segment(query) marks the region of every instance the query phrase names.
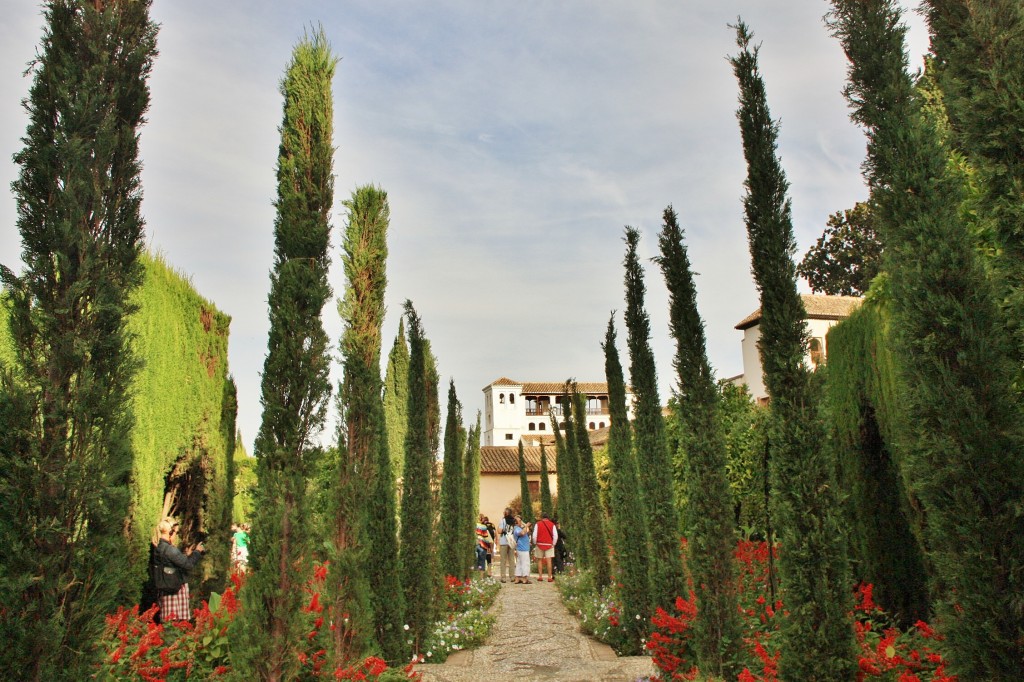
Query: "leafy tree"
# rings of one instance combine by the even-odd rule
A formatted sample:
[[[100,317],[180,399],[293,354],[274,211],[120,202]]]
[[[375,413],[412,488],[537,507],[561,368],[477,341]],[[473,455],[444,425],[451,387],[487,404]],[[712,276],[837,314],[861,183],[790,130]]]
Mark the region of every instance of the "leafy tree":
[[[574,418],[571,425],[575,430],[575,439],[579,465],[579,494],[577,498],[581,518],[586,527],[582,540],[587,543],[587,553],[596,588],[602,589],[610,584],[611,573],[604,513],[601,507],[599,489],[592,448],[587,430],[586,411],[586,396],[578,392],[578,386],[573,382],[571,397]]]
[[[528,484],[523,444],[521,439],[518,445],[518,458],[520,485],[521,489],[520,496],[522,507],[521,515],[524,521],[533,524],[535,521],[533,511],[533,504]]]
[[[383,397],[388,436],[388,440],[393,472],[400,475],[404,462],[404,445],[405,441],[409,359],[409,354],[404,325],[404,319],[400,319],[398,331],[388,358],[383,391]]]
[[[704,325],[697,309],[696,290],[692,270],[675,210],[670,206],[663,211],[664,227],[659,237],[660,257],[656,259],[664,275],[670,298],[670,330],[676,342],[675,368],[678,376],[679,418],[688,437],[686,452],[687,465],[689,560],[698,607],[694,633],[698,664],[703,672],[729,678],[739,674],[737,655],[742,642],[736,582],[734,525],[731,516],[725,439],[719,413],[720,398],[707,355]]]
[[[748,536],[758,534],[762,535],[767,527],[764,491],[767,480],[767,472],[761,464],[764,450],[764,435],[763,414],[767,411],[753,402],[746,386],[723,380],[719,382],[720,403],[719,412],[727,453],[727,471],[735,525]]]
[[[629,349],[631,384],[635,398],[634,411],[633,445],[640,482],[640,490],[644,498],[651,531],[651,605],[669,608],[675,603],[676,597],[688,594],[680,548],[680,522],[671,477],[665,475],[671,468],[658,388],[654,356],[650,346],[650,321],[644,306],[645,288],[642,270],[637,253],[640,235],[635,228],[627,227],[625,240],[627,247],[625,266],[627,345]]]
[[[400,566],[410,636],[414,644],[414,651],[418,651],[434,618],[434,552],[433,531],[434,515],[431,482],[434,457],[431,449],[429,385],[427,358],[429,351],[420,320],[410,300],[404,304],[408,325],[410,352],[408,402],[408,428],[406,436],[400,535]]]
[[[542,514],[547,514],[549,518],[554,518],[554,510],[550,488],[548,462],[544,444],[542,441],[541,446],[540,465],[540,494],[541,510]]]
[[[869,149],[864,172],[878,204],[892,299],[892,323],[913,445],[906,459],[906,475],[924,505],[926,544],[943,590],[934,595],[952,670],[964,679],[1011,680],[1024,675],[1024,622],[1019,595],[1024,592],[1024,460],[1019,455],[1022,445],[1020,394],[1016,382],[1020,368],[1013,338],[1001,310],[1002,285],[993,281],[962,214],[963,178],[952,172],[934,120],[915,95],[904,49],[905,30],[895,1],[856,2],[835,0],[830,22],[850,61],[847,96],[853,108],[852,118],[866,129]],[[1013,43],[1008,39],[986,42],[987,59],[1017,59],[1017,55],[1003,51]],[[1012,142],[993,129],[985,141],[986,153],[996,153],[994,145],[1007,145],[1004,153],[1012,153]],[[967,6],[931,2],[931,6],[954,13],[942,20],[967,20]],[[951,35],[964,46],[978,38],[944,30],[934,37],[940,48]],[[1020,16],[1020,6],[1002,7],[1010,12],[999,21],[1009,29]],[[978,91],[979,106],[988,107],[992,102],[987,84]],[[992,21],[995,4],[978,9],[978,21]]]
[[[86,678],[91,674],[91,645],[104,626],[103,616],[133,590],[123,529],[130,501],[129,476],[132,467],[130,383],[139,365],[132,352],[125,321],[134,308],[130,296],[141,282],[143,231],[138,134],[149,104],[148,78],[156,52],[157,27],[149,18],[150,2],[122,3],[52,0],[44,5],[45,26],[41,50],[31,69],[34,79],[25,106],[29,119],[22,150],[13,157],[21,172],[12,186],[26,270],[20,277],[4,266],[0,275],[10,295],[10,331],[16,357],[12,367],[3,369],[0,396],[0,528],[4,556],[0,579],[0,630],[5,634],[0,669],[12,678],[35,680]]]
[[[780,575],[790,616],[782,632],[779,676],[784,679],[817,680],[852,679],[855,669],[853,629],[848,615],[852,607],[848,571],[833,464],[823,453],[824,430],[818,416],[809,371],[802,361],[808,342],[803,303],[797,292],[795,266],[792,259],[795,248],[787,181],[776,153],[778,124],[771,120],[764,85],[758,65],[758,47],[751,47],[752,35],[741,21],[736,28],[739,54],[730,58],[740,89],[739,120],[748,172],[744,205],[754,278],[760,293],[762,310],[760,354],[772,410],[770,467],[773,520],[778,524],[781,547]]]
[[[882,246],[877,233],[876,219],[868,202],[858,202],[853,208],[832,214],[829,218],[824,233],[808,251],[797,267],[797,275],[806,279],[812,290],[817,293],[852,296],[865,294],[880,268]]]
[[[465,536],[470,531],[464,527],[466,515],[461,509],[467,500],[464,477],[467,472],[463,462],[463,450],[460,436],[462,429],[462,407],[457,398],[454,382],[452,379],[449,386],[447,416],[444,439],[444,471],[441,487],[441,508],[440,525],[441,535],[450,539],[441,545],[439,560],[442,574],[464,579],[467,574],[464,547],[457,539]]]
[[[275,226],[275,258],[269,297],[270,333],[262,380],[263,419],[255,443],[258,482],[250,559],[253,571],[244,594],[239,669],[250,678],[275,680],[295,676],[299,665],[294,648],[303,636],[300,611],[305,595],[301,587],[311,572],[311,529],[307,522],[307,483],[313,473],[316,459],[313,440],[323,426],[330,392],[328,339],[321,322],[321,311],[332,293],[328,283],[330,216],[333,200],[333,114],[331,87],[337,61],[322,31],[298,41],[281,86],[284,108],[277,172],[278,185]]]
[[[396,519],[397,506],[384,407],[381,396],[380,360],[386,283],[387,237],[390,214],[386,191],[376,187],[365,186],[357,188],[345,203],[348,213],[342,260],[348,286],[338,308],[345,325],[341,345],[344,371],[339,400],[341,428],[335,483],[335,507],[332,522],[332,565],[345,580],[332,581],[331,590],[336,612],[349,614],[348,620],[332,629],[333,660],[342,665],[370,648],[371,632],[388,660],[397,663],[405,660],[407,649],[404,642],[404,606],[397,572],[380,570],[380,566],[397,566],[398,554]]]
[[[648,623],[652,612],[649,576],[650,552],[647,516],[642,497],[635,493],[639,488],[639,477],[632,445],[632,438],[627,407],[624,375],[616,344],[616,336],[613,314],[609,321],[603,348],[605,356],[605,372],[609,395],[609,413],[610,421],[608,443],[609,474],[610,478],[608,490],[611,510],[611,542],[616,562],[615,571],[619,597],[622,602],[623,626],[626,632],[627,649],[638,653],[648,634]]]

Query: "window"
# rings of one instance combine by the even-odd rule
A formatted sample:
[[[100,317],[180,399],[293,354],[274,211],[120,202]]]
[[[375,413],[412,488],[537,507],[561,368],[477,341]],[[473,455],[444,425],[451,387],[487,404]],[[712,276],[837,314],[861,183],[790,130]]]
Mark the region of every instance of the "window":
[[[535,423],[531,422],[528,425],[528,430],[530,431],[534,431],[536,430],[536,426]]]
[[[530,481],[527,482],[528,487],[531,497],[539,495],[540,491],[540,481]]]
[[[605,422],[599,422],[599,428],[601,428],[601,429],[605,428]]]
[[[500,395],[499,393],[499,403],[501,404],[505,404],[505,394],[501,393]]]
[[[509,441],[513,440],[513,434],[511,433],[506,433],[505,436],[505,440]]]
[[[595,424],[594,422],[590,422],[589,425],[589,430],[594,430],[595,428]]]
[[[546,425],[544,422],[540,422],[542,423],[539,423],[539,430],[541,431],[545,431],[546,429]]]
[[[825,356],[823,339],[817,337],[810,339],[809,348],[809,352],[812,365],[815,369],[824,362]]]
[[[514,404],[515,402],[515,395],[513,394],[509,394],[509,400],[510,404]]]

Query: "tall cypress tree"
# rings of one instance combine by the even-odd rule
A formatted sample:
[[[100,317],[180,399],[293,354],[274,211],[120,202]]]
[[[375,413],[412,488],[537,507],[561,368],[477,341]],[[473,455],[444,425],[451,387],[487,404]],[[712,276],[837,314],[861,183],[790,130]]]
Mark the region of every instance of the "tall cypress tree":
[[[637,254],[640,233],[632,227],[626,227],[627,254],[624,263],[625,268],[627,345],[629,349],[631,383],[635,399],[633,444],[641,491],[644,496],[651,532],[651,588],[652,606],[668,608],[674,604],[676,596],[687,595],[687,588],[680,548],[680,524],[671,475],[672,467],[664,428],[653,353],[650,347],[650,321],[644,306],[645,288],[642,269]]]
[[[460,435],[459,446],[465,450],[463,479],[465,488],[465,494],[463,506],[464,521],[458,537],[463,538],[463,573],[468,575],[468,567],[475,563],[475,525],[479,512],[479,495],[481,460],[480,440],[481,426],[480,412],[478,411],[475,424],[469,428],[468,433],[465,428],[460,428]]]
[[[466,516],[462,508],[466,501],[466,485],[464,479],[467,470],[464,465],[461,439],[462,423],[462,407],[457,398],[454,381],[451,379],[448,394],[447,417],[444,438],[443,476],[441,486],[440,533],[450,540],[441,544],[439,560],[440,568],[443,575],[465,579],[467,566],[464,554],[464,545],[457,540],[461,537]]]
[[[579,512],[586,529],[584,540],[587,544],[587,554],[596,587],[601,590],[610,583],[610,566],[604,514],[599,497],[599,489],[591,444],[587,430],[586,411],[586,396],[578,392],[577,384],[573,383],[571,396],[576,446],[579,458]]]
[[[619,596],[622,603],[623,625],[626,632],[628,649],[638,652],[648,633],[648,623],[652,613],[648,567],[650,563],[649,531],[643,498],[635,493],[639,488],[639,479],[632,444],[632,437],[627,408],[624,375],[616,344],[616,333],[613,314],[609,321],[603,348],[605,356],[605,372],[609,395],[609,424],[608,451],[610,475],[609,490],[611,513],[611,542],[616,564],[615,573]]]
[[[796,290],[795,246],[787,181],[776,154],[778,125],[771,120],[764,85],[758,66],[758,48],[750,46],[752,36],[741,21],[736,28],[740,53],[730,59],[740,86],[740,107],[738,113],[748,171],[744,204],[754,279],[761,296],[760,354],[772,410],[770,475],[773,489],[772,515],[778,525],[781,546],[780,575],[790,616],[783,630],[779,676],[786,679],[815,680],[851,679],[855,669],[853,629],[848,615],[852,605],[833,463],[823,453],[824,432],[811,391],[810,374],[803,360],[808,343],[804,306]]]
[[[336,613],[349,613],[349,620],[338,623],[332,632],[334,662],[343,663],[362,654],[369,644],[371,631],[388,658],[396,663],[405,658],[400,582],[395,571],[380,570],[380,566],[397,566],[396,502],[381,391],[380,363],[386,282],[387,236],[390,214],[386,192],[370,185],[357,188],[345,203],[348,213],[342,258],[347,285],[338,309],[345,326],[341,341],[344,374],[340,391],[341,437],[335,482],[332,567],[341,578],[330,583]]]
[[[428,348],[420,320],[411,302],[407,300],[404,306],[408,324],[410,347],[409,385],[408,394],[408,428],[406,437],[401,508],[400,565],[409,632],[417,652],[422,645],[434,616],[434,554],[433,529],[434,517],[431,481],[434,460],[430,440],[430,403],[428,395],[429,381],[427,363]]]
[[[4,266],[0,275],[11,296],[10,330],[16,353],[15,369],[3,373],[0,407],[4,419],[0,441],[0,529],[4,555],[0,587],[0,629],[5,634],[0,669],[19,679],[88,678],[90,646],[104,626],[103,616],[134,589],[123,532],[129,504],[129,476],[131,468],[129,386],[138,364],[131,353],[125,318],[133,310],[130,295],[143,279],[139,257],[143,242],[138,134],[150,101],[147,81],[156,53],[157,26],[149,19],[149,1],[130,3],[53,0],[45,4],[46,27],[25,106],[29,117],[23,149],[14,156],[21,171],[13,186],[26,270],[20,278]]]
[[[337,61],[322,31],[298,41],[280,88],[284,101],[278,162],[275,231],[275,258],[269,297],[270,333],[262,380],[262,423],[254,444],[258,481],[253,522],[252,574],[244,592],[245,609],[238,629],[243,635],[239,667],[248,677],[275,680],[294,677],[299,664],[294,650],[303,635],[299,615],[305,595],[302,586],[312,570],[306,487],[315,469],[313,440],[323,426],[330,392],[328,339],[321,322],[321,311],[332,293],[328,282],[330,217],[333,201],[333,113],[331,85]]]
[[[675,211],[670,205],[663,213],[664,226],[659,238],[660,256],[657,260],[664,275],[670,298],[670,330],[676,342],[675,368],[678,376],[678,418],[687,437],[685,449],[688,499],[686,525],[689,542],[689,564],[698,605],[695,635],[698,665],[703,672],[729,678],[738,675],[736,655],[742,643],[734,555],[736,546],[729,485],[726,473],[726,442],[719,414],[720,397],[707,356],[704,326],[697,309],[696,292],[691,266]]]
[[[533,511],[531,494],[529,490],[524,453],[524,447],[521,439],[518,445],[518,461],[521,495],[521,513],[522,519],[526,522],[531,523],[535,522]]]
[[[550,488],[548,464],[545,445],[542,441],[540,446],[541,450],[540,461],[540,497],[542,514],[547,514],[549,518],[554,518],[554,511],[552,497]]]
[[[575,430],[573,426],[572,403],[570,397],[572,382],[568,380],[564,386],[560,407],[564,420],[562,429],[558,426],[554,415],[552,415],[552,426],[555,433],[558,451],[559,471],[564,471],[563,481],[559,481],[561,495],[565,502],[562,523],[568,530],[567,535],[573,544],[573,555],[580,568],[589,568],[588,542],[586,538],[586,519],[583,518],[580,488],[580,467],[578,450],[576,444]]]
[[[1020,456],[1022,443],[1018,356],[1000,308],[1003,291],[977,253],[975,239],[964,220],[962,180],[949,170],[948,156],[933,123],[915,95],[908,72],[899,7],[893,1],[850,2],[834,0],[830,24],[850,60],[848,98],[854,109],[852,118],[866,128],[869,154],[864,169],[880,210],[886,269],[890,277],[894,333],[914,446],[905,459],[905,474],[924,505],[926,543],[943,591],[936,595],[939,622],[945,635],[951,670],[965,679],[1010,680],[1024,676],[1024,624],[1019,595],[1024,592],[1024,460]],[[1002,52],[1011,42],[994,41],[986,47],[993,60],[1018,59],[1019,55]],[[986,152],[995,153],[1001,143],[1011,155],[1015,145],[994,132]],[[1006,26],[1019,26],[1020,8],[1016,4],[1005,18]],[[1001,3],[982,3],[977,12],[985,14]],[[940,46],[949,36],[936,36]]]
[[[400,318],[398,330],[388,357],[383,392],[383,397],[388,436],[388,440],[393,472],[400,476],[404,462],[404,448],[407,418],[409,351],[405,332],[404,319]]]

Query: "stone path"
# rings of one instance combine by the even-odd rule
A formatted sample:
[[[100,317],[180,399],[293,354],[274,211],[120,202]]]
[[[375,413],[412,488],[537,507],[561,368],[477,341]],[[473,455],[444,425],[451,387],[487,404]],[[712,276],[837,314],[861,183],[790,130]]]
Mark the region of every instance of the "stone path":
[[[569,682],[631,682],[651,676],[656,672],[650,657],[617,657],[612,649],[581,633],[575,618],[568,613],[554,584],[534,582],[528,585],[502,584],[492,612],[498,617],[486,644],[474,650],[455,652],[442,664],[419,664],[415,669],[423,673],[423,682],[470,682],[480,680],[557,680]]]

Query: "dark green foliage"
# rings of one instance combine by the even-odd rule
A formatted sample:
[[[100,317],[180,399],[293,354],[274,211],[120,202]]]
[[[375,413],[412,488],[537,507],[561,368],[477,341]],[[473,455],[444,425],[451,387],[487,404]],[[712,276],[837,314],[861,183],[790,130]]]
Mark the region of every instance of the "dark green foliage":
[[[305,596],[302,587],[313,568],[306,484],[315,471],[316,457],[313,441],[323,425],[331,389],[328,373],[330,364],[329,343],[319,314],[332,293],[328,283],[330,215],[333,201],[333,165],[331,84],[337,62],[322,32],[302,38],[295,48],[280,89],[284,100],[278,163],[275,233],[275,258],[268,301],[270,324],[268,347],[262,378],[262,423],[255,441],[258,482],[250,559],[252,573],[243,592],[245,608],[236,628],[242,636],[236,649],[240,673],[250,678],[276,679],[294,677],[300,665],[295,650],[304,635],[299,616]]]
[[[758,66],[758,51],[745,24],[736,26],[739,54],[730,59],[740,86],[739,118],[748,173],[744,206],[754,278],[761,297],[760,354],[771,405],[770,445],[771,509],[781,545],[780,572],[785,604],[790,613],[782,632],[779,678],[797,680],[829,680],[852,679],[856,668],[847,563],[832,463],[823,453],[824,432],[811,389],[810,374],[803,361],[808,341],[803,303],[797,292],[795,266],[792,259],[795,247],[787,182],[776,153],[778,125],[771,120],[763,81]]]
[[[106,3],[54,0],[44,5],[45,28],[41,47],[31,69],[33,81],[25,106],[29,119],[22,149],[13,157],[21,172],[12,185],[26,269],[20,277],[4,266],[0,275],[10,294],[10,328],[15,356],[11,371],[3,371],[0,405],[0,532],[4,555],[0,584],[0,632],[4,632],[0,676],[21,679],[82,679],[90,675],[91,644],[104,625],[103,615],[136,591],[123,529],[131,500],[129,482],[132,469],[130,387],[139,364],[131,349],[128,316],[135,309],[131,293],[141,284],[143,232],[138,134],[150,101],[147,81],[156,53],[157,26],[149,19],[149,2]]]
[[[575,440],[579,466],[578,473],[579,494],[576,498],[579,508],[579,514],[585,530],[580,540],[586,543],[588,561],[587,566],[592,572],[595,585],[599,590],[604,588],[610,584],[611,572],[609,557],[609,548],[605,526],[605,516],[602,509],[593,453],[587,430],[586,411],[586,396],[578,392],[575,382],[570,397],[574,416],[571,427],[575,430]]]
[[[405,659],[407,649],[403,641],[403,608],[399,578],[395,571],[380,571],[380,566],[397,566],[398,557],[395,480],[392,472],[380,376],[381,332],[385,311],[387,240],[390,214],[386,191],[370,185],[357,188],[345,203],[348,213],[342,260],[348,286],[338,308],[345,325],[341,341],[344,375],[340,393],[341,429],[332,533],[334,540],[332,567],[337,567],[344,580],[331,584],[336,613],[350,613],[348,621],[333,629],[333,661],[344,664],[366,652],[371,630],[389,662],[397,663]],[[372,608],[364,609],[368,598]]]
[[[439,546],[439,565],[443,575],[465,579],[468,565],[465,559],[464,545],[457,540],[470,532],[465,526],[466,515],[462,509],[467,501],[466,468],[463,461],[462,428],[462,407],[457,398],[454,381],[450,380],[448,396],[447,417],[444,438],[443,478],[441,483],[440,536],[448,539]]]
[[[401,524],[400,563],[409,635],[413,641],[414,651],[418,651],[434,618],[434,573],[433,558],[436,552],[433,529],[434,519],[431,480],[434,457],[431,449],[429,379],[427,363],[428,348],[419,318],[411,302],[406,300],[405,306],[410,344],[410,356],[406,443],[401,506]]]
[[[479,494],[481,459],[480,445],[481,419],[478,411],[475,425],[469,428],[468,435],[465,428],[459,427],[459,447],[465,450],[463,482],[465,489],[465,494],[462,509],[464,517],[463,524],[457,538],[463,538],[463,556],[464,566],[468,567],[475,564],[475,526],[479,511]]]
[[[670,303],[669,328],[676,342],[674,364],[678,377],[678,415],[687,437],[686,464],[688,498],[686,525],[689,542],[689,565],[698,605],[694,634],[698,665],[703,672],[730,679],[741,672],[737,660],[741,639],[734,554],[736,544],[726,469],[727,461],[725,439],[719,413],[720,397],[707,356],[704,326],[697,309],[696,290],[689,258],[675,211],[670,205],[663,213],[664,225],[659,238],[660,256],[657,260],[665,277]]]
[[[589,566],[588,545],[586,538],[586,521],[581,514],[579,456],[575,441],[575,430],[572,425],[572,415],[570,395],[571,383],[567,380],[558,411],[552,410],[551,420],[556,442],[560,524],[566,528],[568,537],[572,540],[573,551],[577,564],[583,567]],[[557,423],[557,416],[559,412],[564,416],[564,427],[560,429]]]
[[[812,291],[830,295],[864,295],[881,267],[881,243],[878,236],[875,216],[867,202],[858,202],[854,208],[835,213],[829,217],[825,231],[808,251],[797,267],[797,275],[806,279]]]
[[[540,470],[540,496],[541,510],[542,514],[547,514],[549,518],[554,518],[554,508],[550,489],[548,464],[545,446],[543,442],[541,443]]]
[[[661,408],[654,357],[650,345],[650,321],[645,309],[645,285],[637,251],[640,235],[636,229],[627,226],[625,239],[627,246],[625,268],[627,345],[629,350],[631,385],[634,397],[633,445],[641,492],[644,497],[651,537],[651,606],[669,608],[675,603],[675,597],[688,595],[681,554],[679,513],[670,475],[671,465]]]
[[[409,352],[405,334],[404,319],[400,318],[398,331],[388,358],[383,391],[383,397],[388,436],[388,440],[393,472],[400,473],[404,463],[404,444],[405,440],[409,358]]]
[[[925,562],[919,539],[922,521],[915,509],[920,507],[920,500],[911,500],[901,477],[897,450],[905,420],[904,405],[898,399],[898,388],[883,304],[875,297],[830,331],[828,337],[829,354],[826,383],[827,417],[836,458],[839,484],[846,497],[848,534],[856,581],[874,584],[874,599],[904,627],[911,627],[918,619],[930,620]]]
[[[877,203],[891,289],[892,335],[907,411],[911,445],[902,456],[912,493],[922,500],[925,516],[925,543],[939,580],[936,609],[945,636],[951,671],[965,679],[1010,680],[1024,676],[1024,619],[1019,595],[1024,594],[1024,476],[1019,389],[1014,384],[1020,370],[1019,355],[1001,309],[1003,289],[991,279],[962,213],[963,181],[951,168],[933,120],[916,97],[907,69],[899,7],[892,1],[852,2],[833,1],[832,28],[850,60],[848,97],[854,109],[852,118],[867,129],[869,155],[864,170]],[[947,40],[970,40],[955,27],[965,8],[942,2],[951,13],[942,19],[952,22],[934,37],[941,48]],[[1009,153],[1015,147],[993,130],[984,143],[986,155],[1000,145]],[[986,46],[986,53],[1000,60],[1019,59],[1019,54],[1003,53],[1003,40]],[[1020,8],[1006,6],[1005,26],[1019,25]],[[979,86],[978,106],[988,107],[987,86]],[[989,13],[995,5],[979,10],[979,16]]]
[[[745,385],[737,385],[725,380],[719,382],[720,404],[718,412],[725,440],[728,462],[727,471],[735,524],[748,537],[756,535],[763,537],[767,526],[767,511],[764,493],[768,473],[763,464],[767,409],[756,405]]]
[[[625,650],[638,654],[648,634],[648,624],[652,612],[649,577],[650,551],[647,517],[643,498],[635,492],[640,488],[627,409],[624,375],[617,348],[613,314],[609,321],[603,348],[605,356],[605,372],[609,395],[609,412],[610,422],[608,442],[609,478],[608,492],[611,511],[611,544],[615,561],[615,576],[623,617],[622,621],[626,634]]]
[[[978,220],[993,229],[997,245],[995,265],[1000,275],[998,290],[1009,325],[1016,335],[1018,363],[1024,355],[1024,188],[1024,73],[1019,58],[1024,51],[1024,6],[1017,0],[988,0],[984,2],[967,2],[963,0],[927,0],[924,4],[931,31],[931,48],[933,57],[928,66],[934,72],[941,88],[943,104],[949,117],[952,144],[971,164],[980,196],[976,209]]]
[[[520,496],[522,509],[521,514],[523,520],[531,524],[535,522],[533,511],[533,505],[528,484],[524,454],[524,447],[521,439],[518,445],[518,460],[520,484],[521,489]]]

